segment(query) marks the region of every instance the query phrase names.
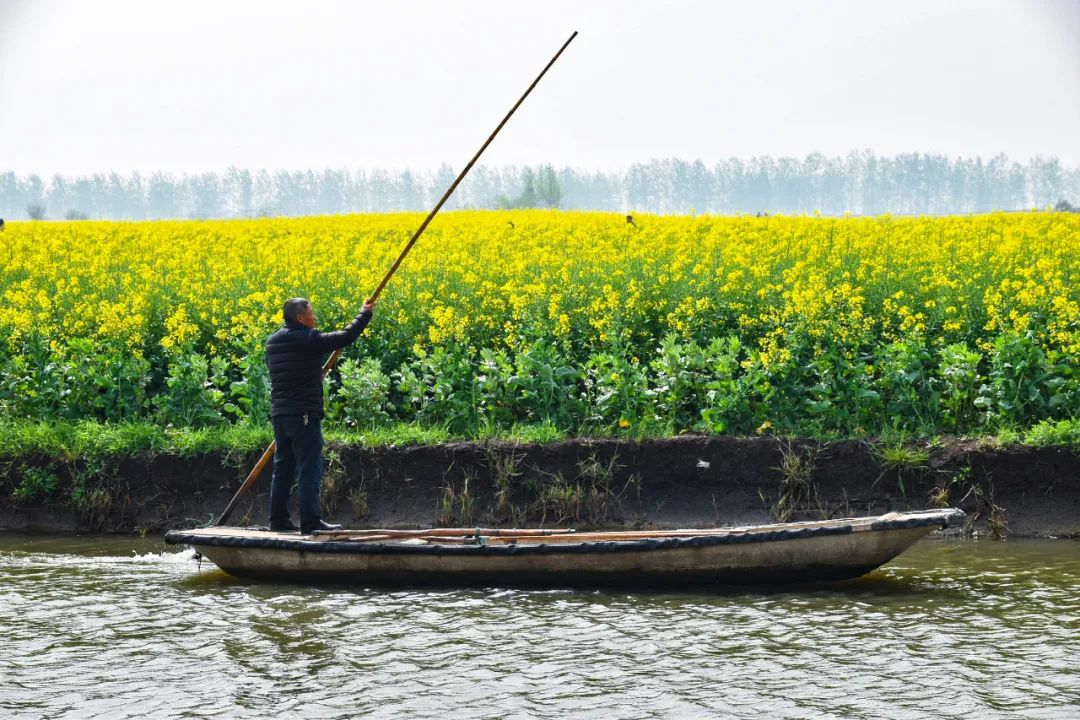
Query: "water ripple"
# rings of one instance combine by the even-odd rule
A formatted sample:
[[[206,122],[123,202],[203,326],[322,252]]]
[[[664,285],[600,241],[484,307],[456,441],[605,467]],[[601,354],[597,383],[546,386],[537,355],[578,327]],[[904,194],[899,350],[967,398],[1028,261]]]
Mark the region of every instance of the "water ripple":
[[[1077,718],[1080,706],[1080,544],[1065,542],[959,543],[923,542],[891,565],[857,581],[798,590],[656,593],[490,590],[384,590],[339,587],[309,588],[237,582],[186,552],[165,552],[151,544],[112,539],[80,540],[0,539],[0,709],[4,717],[256,718],[293,714],[306,718],[399,717],[527,718],[860,717]]]

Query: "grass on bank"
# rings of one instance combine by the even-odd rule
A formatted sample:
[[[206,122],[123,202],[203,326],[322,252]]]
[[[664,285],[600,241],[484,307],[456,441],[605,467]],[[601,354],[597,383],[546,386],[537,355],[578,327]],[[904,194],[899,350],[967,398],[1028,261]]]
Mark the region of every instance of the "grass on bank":
[[[272,440],[271,424],[239,424],[205,428],[173,428],[142,422],[107,424],[90,421],[70,422],[56,421],[46,422],[0,419],[0,458],[24,458],[35,456],[67,460],[113,457],[151,457],[157,455],[193,456],[214,453],[256,452],[265,449]],[[416,424],[397,424],[362,430],[325,429],[327,446],[384,447],[411,445],[431,445],[445,442],[498,440],[512,442],[547,444],[569,439],[572,435],[550,424],[524,425],[494,429],[480,434],[456,435],[441,427],[427,427]],[[1001,431],[994,435],[971,438],[995,447],[1021,446],[1037,448],[1059,446],[1080,450],[1080,419],[1068,419],[1057,421],[1043,421],[1028,429]],[[902,447],[902,442],[934,439],[922,438],[889,438],[886,449]],[[614,436],[623,439],[645,439],[639,432]]]
[[[255,452],[265,449],[274,438],[270,424],[239,424],[205,428],[172,428],[144,422],[116,423],[8,420],[0,420],[0,458],[21,458],[35,455],[67,460],[107,457],[150,457],[164,454],[184,457],[223,452]],[[446,442],[490,439],[526,443],[551,443],[566,439],[567,435],[550,424],[526,425],[497,430],[480,436],[457,436],[440,427],[427,427],[415,424],[397,424],[362,430],[323,429],[327,446],[386,447],[409,445],[432,445]]]

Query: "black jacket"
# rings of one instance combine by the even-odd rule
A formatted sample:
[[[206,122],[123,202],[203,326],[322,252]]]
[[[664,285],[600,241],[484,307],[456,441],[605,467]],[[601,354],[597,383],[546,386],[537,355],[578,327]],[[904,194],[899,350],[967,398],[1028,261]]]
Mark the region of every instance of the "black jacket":
[[[266,359],[271,381],[271,415],[302,415],[306,413],[314,417],[321,417],[323,413],[323,393],[321,369],[325,355],[337,349],[345,347],[354,342],[372,318],[372,312],[361,312],[344,330],[325,333],[307,328],[296,322],[286,322],[285,326],[271,335],[266,342]]]

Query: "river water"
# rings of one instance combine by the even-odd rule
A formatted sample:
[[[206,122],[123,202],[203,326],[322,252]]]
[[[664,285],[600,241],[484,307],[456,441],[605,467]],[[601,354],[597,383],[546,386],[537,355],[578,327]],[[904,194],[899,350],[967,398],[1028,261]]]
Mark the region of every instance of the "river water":
[[[302,587],[233,580],[192,554],[154,541],[109,537],[0,536],[0,718],[136,717],[459,718],[691,718],[695,717],[1080,718],[1080,541],[1015,540],[1010,542],[925,540],[882,569],[856,581],[795,589],[687,593],[481,589],[381,589],[358,587]]]

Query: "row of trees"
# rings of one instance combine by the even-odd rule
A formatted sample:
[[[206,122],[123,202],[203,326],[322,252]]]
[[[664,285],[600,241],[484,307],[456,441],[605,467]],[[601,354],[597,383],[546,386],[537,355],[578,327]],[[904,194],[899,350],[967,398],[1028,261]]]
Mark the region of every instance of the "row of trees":
[[[635,164],[621,172],[591,172],[570,168],[503,166],[474,168],[447,205],[451,207],[546,207],[663,213],[797,213],[818,211],[827,214],[937,214],[1030,209],[1068,200],[1080,204],[1080,168],[1064,168],[1057,158],[1037,157],[1021,165],[1001,154],[988,160],[913,153],[882,158],[866,150],[835,158],[816,153],[801,158],[732,158],[710,167],[701,162],[671,159]],[[223,173],[123,175],[114,172],[74,177],[55,175],[47,182],[39,176],[0,172],[0,218],[132,219],[246,217],[428,209],[454,180],[455,170],[446,164],[431,172],[373,170],[259,171],[232,168]]]

